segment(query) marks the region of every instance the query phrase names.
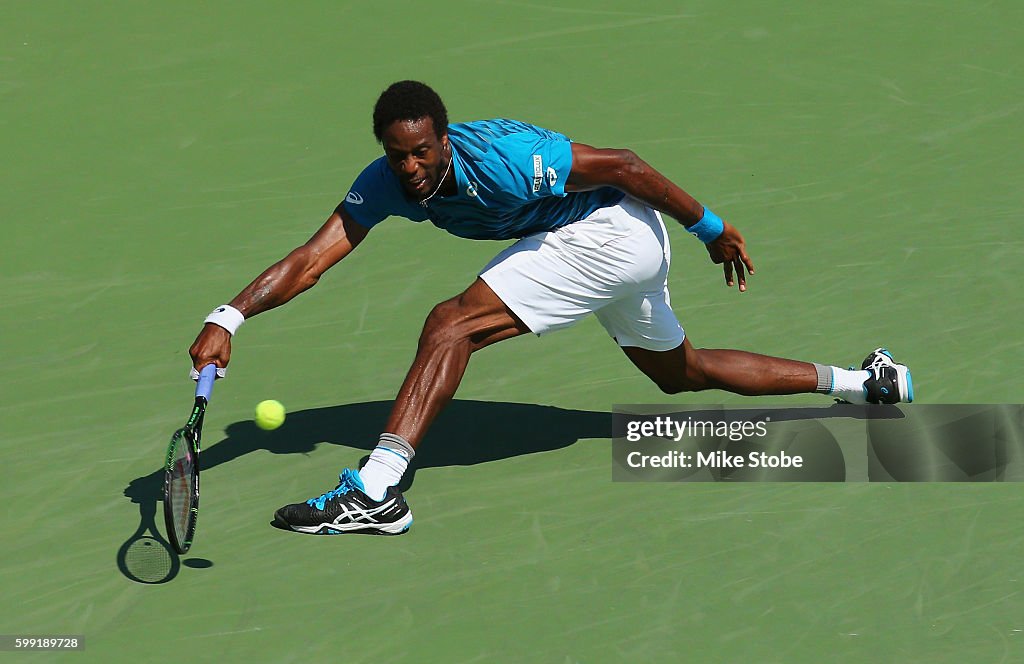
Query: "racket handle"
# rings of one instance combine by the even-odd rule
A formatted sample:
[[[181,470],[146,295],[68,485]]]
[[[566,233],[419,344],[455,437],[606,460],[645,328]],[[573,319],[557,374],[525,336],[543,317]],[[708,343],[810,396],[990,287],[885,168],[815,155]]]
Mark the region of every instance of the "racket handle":
[[[211,363],[207,365],[201,370],[196,389],[196,398],[202,397],[209,403],[217,373],[217,369],[216,365]]]

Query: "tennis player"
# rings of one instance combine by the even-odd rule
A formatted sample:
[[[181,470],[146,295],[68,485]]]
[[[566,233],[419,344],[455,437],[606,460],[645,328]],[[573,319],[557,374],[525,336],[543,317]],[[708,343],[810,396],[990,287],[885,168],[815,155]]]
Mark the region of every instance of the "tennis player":
[[[362,171],[340,205],[311,239],[260,275],[230,302],[211,313],[190,350],[195,368],[211,362],[225,368],[230,360],[231,338],[244,320],[283,304],[315,284],[322,274],[358,247],[376,225],[391,216],[432,224],[454,235],[471,239],[518,239],[489,262],[464,292],[435,306],[426,319],[415,357],[376,447],[361,470],[345,469],[335,490],[276,511],[277,526],[312,534],[362,533],[395,534],[408,530],[413,517],[397,485],[434,418],[454,396],[472,354],[494,343],[528,333],[540,335],[566,328],[593,313],[633,364],[667,394],[716,388],[744,395],[826,394],[854,403],[894,403],[913,400],[911,373],[881,348],[870,353],[858,371],[731,350],[694,348],[671,308],[667,280],[672,251],[662,214],[677,220],[706,247],[712,262],[723,266],[725,284],[744,292],[754,268],[741,233],[629,150],[594,148],[532,124],[504,119],[449,124],[444,103],[430,87],[417,81],[402,81],[389,86],[378,99],[373,114],[374,133],[385,153]]]

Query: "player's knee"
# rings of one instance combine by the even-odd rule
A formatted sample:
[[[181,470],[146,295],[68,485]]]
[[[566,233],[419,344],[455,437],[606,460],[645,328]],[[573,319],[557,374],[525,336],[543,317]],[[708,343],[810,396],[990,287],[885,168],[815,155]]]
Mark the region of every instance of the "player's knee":
[[[656,376],[650,376],[656,385],[665,393],[671,395],[686,392],[695,392],[709,389],[710,385],[706,374],[704,370],[703,357],[698,349],[692,349],[687,353],[686,362],[681,371],[677,368],[670,372]]]
[[[439,347],[464,343],[468,344],[475,331],[472,314],[462,303],[458,297],[437,304],[431,311],[426,319],[420,339],[420,346]]]
[[[420,338],[420,345],[435,346],[449,344],[457,338],[455,331],[458,305],[454,300],[438,303],[427,316]]]

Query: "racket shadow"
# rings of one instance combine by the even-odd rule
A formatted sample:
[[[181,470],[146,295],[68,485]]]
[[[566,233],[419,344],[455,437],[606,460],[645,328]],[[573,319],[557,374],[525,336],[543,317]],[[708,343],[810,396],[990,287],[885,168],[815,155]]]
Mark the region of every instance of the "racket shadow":
[[[119,549],[116,558],[118,569],[126,577],[134,582],[146,584],[159,584],[166,583],[174,579],[180,571],[181,563],[179,555],[163,537],[157,528],[155,518],[157,510],[157,503],[162,495],[163,479],[164,470],[160,469],[147,476],[135,479],[125,491],[125,495],[139,505],[140,521],[138,528]]]

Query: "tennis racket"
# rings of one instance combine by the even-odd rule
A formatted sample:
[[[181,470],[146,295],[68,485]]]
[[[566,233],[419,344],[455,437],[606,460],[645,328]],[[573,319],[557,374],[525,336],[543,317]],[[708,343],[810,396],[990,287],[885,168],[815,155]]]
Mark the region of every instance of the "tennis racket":
[[[172,437],[166,455],[164,489],[164,515],[169,540],[176,551],[180,554],[186,553],[192,545],[198,517],[201,431],[206,408],[211,396],[217,369],[213,363],[202,368],[198,379],[193,410],[185,426],[177,430]]]

